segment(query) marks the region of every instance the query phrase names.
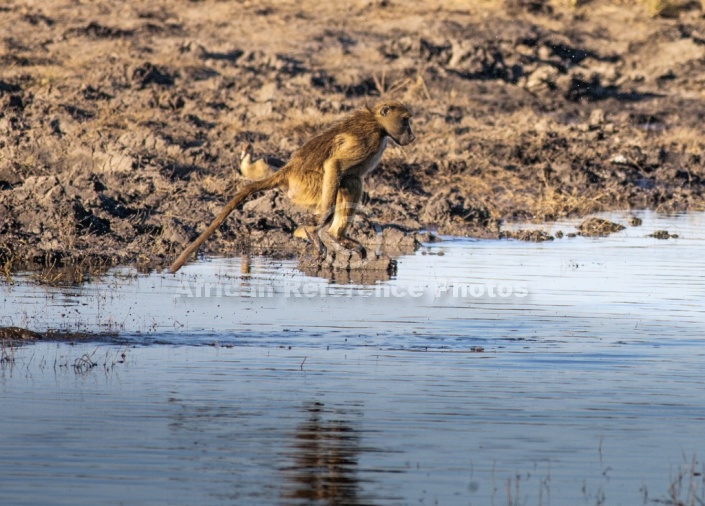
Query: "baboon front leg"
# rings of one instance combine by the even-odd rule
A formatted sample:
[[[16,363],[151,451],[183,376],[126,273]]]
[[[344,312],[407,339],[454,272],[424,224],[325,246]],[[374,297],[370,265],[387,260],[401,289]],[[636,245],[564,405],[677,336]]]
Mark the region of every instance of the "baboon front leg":
[[[342,178],[338,192],[333,221],[328,231],[330,236],[337,242],[347,249],[356,251],[362,259],[366,259],[366,250],[360,242],[352,238],[347,235],[347,230],[353,220],[363,194],[361,178],[353,176]]]

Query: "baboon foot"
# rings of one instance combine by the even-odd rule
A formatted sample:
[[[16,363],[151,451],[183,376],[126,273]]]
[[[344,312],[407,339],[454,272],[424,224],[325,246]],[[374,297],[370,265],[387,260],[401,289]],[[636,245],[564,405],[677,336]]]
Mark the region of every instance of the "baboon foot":
[[[319,260],[324,260],[327,256],[327,248],[321,239],[318,235],[315,233],[309,236],[313,244],[317,247],[318,251]]]
[[[367,258],[367,253],[365,248],[361,245],[360,244],[356,250],[355,250],[363,261],[364,260]]]
[[[358,254],[361,259],[365,260],[367,256],[367,252],[363,245],[359,242],[355,240],[348,237],[342,237],[337,239],[336,238],[336,242],[348,250]]]

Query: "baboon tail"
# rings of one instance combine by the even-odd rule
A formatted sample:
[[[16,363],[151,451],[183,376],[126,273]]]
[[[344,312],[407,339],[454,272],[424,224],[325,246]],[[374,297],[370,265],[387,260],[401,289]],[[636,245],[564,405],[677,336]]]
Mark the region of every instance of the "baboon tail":
[[[258,192],[271,189],[278,187],[285,177],[281,170],[267,178],[253,182],[247,185],[237,192],[216,217],[207,229],[182,252],[176,260],[171,265],[169,269],[170,274],[178,271],[186,261],[215,230],[224,222],[231,212],[237,208],[240,204],[250,196]]]

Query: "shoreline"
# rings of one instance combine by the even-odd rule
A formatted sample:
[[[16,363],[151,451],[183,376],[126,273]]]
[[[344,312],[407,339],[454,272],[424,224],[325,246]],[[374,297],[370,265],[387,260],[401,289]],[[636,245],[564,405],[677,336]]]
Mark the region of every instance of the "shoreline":
[[[25,8],[18,0],[3,11],[8,41],[25,41],[6,50],[9,64],[0,71],[0,266],[6,274],[25,268],[75,264],[74,279],[120,264],[145,269],[167,265],[203,229],[245,179],[238,171],[241,145],[248,143],[272,166],[280,166],[306,140],[356,107],[390,96],[406,101],[416,113],[412,123],[418,140],[411,147],[388,149],[379,168],[365,180],[369,200],[352,233],[355,237],[408,251],[419,241],[418,231],[431,228],[439,234],[483,238],[499,238],[503,221],[551,222],[564,217],[625,208],[670,211],[705,209],[702,122],[705,111],[699,65],[705,53],[698,34],[705,32],[705,18],[695,5],[652,18],[642,5],[617,5],[606,0],[595,0],[575,8],[544,2],[538,11],[522,3],[486,2],[460,10],[450,0],[431,10],[423,1],[407,3],[355,1],[345,19],[324,5],[304,3],[300,8],[314,7],[303,19],[286,3],[262,10],[248,4],[176,3],[157,14],[130,0],[119,13],[87,3],[62,10],[60,2]],[[294,229],[310,220],[275,191],[244,204],[203,248],[205,255],[247,252],[281,258],[303,258],[307,243],[291,237]],[[384,238],[373,237],[375,226],[384,228]]]

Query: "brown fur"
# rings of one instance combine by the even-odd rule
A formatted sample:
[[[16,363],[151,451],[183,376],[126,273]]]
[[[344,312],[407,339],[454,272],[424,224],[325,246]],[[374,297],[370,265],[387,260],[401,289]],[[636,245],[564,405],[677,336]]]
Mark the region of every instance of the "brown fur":
[[[320,254],[324,255],[326,250],[320,237],[321,231],[329,224],[329,235],[338,243],[349,249],[355,249],[364,259],[366,252],[359,242],[347,236],[346,231],[363,193],[362,177],[377,166],[390,136],[399,145],[407,145],[415,139],[409,124],[410,112],[405,105],[397,101],[384,101],[371,108],[367,107],[354,111],[340,122],[307,142],[294,153],[290,161],[281,170],[266,178],[249,184],[236,193],[211,224],[170,266],[170,272],[176,272],[188,258],[225,220],[230,213],[243,201],[254,193],[275,188],[285,190],[294,203],[317,213],[320,217],[318,225],[306,234],[318,246]]]

